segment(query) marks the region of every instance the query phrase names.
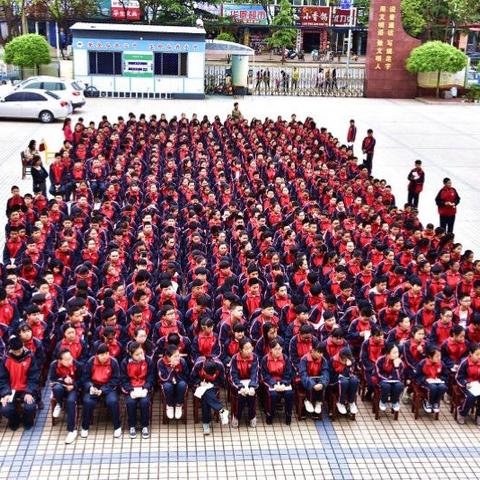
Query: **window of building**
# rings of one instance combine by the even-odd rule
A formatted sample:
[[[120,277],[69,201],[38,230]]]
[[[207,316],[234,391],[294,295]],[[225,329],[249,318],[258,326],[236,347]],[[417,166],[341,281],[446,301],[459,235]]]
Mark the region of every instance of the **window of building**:
[[[154,75],[175,76],[187,76],[187,63],[188,53],[161,53],[159,52],[154,54]]]
[[[89,74],[94,75],[122,75],[122,56],[121,52],[89,52]]]

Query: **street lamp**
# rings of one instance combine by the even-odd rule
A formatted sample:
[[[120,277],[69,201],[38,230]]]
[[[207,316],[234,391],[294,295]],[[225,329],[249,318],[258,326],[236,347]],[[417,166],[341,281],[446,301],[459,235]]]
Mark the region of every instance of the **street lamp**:
[[[354,1],[355,0],[350,0],[350,6],[349,11],[350,9],[349,20],[349,25],[347,49],[347,57],[346,61],[347,77],[348,79],[350,72],[350,60],[351,56],[352,38],[352,29],[354,25],[353,23]]]

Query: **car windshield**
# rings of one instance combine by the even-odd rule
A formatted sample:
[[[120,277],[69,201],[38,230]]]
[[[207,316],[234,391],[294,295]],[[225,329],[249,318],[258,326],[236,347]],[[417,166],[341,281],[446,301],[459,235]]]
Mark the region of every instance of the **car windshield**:
[[[50,91],[45,91],[46,94],[51,97],[58,100],[59,99],[61,98],[56,94]]]

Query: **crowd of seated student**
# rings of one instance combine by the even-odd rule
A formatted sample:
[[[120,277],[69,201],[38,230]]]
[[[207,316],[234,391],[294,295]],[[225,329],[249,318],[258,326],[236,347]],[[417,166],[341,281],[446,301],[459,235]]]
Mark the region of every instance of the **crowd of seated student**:
[[[200,400],[204,433],[209,435],[212,411],[218,412],[222,423],[238,427],[246,408],[249,427],[256,427],[258,398],[265,409],[267,425],[272,423],[283,401],[285,422],[290,425],[295,395],[304,390],[306,413],[319,416],[327,396],[335,399],[339,414],[355,414],[358,385],[364,381],[367,399],[380,388],[380,410],[399,410],[402,392],[408,397],[413,381],[426,388],[425,412],[438,412],[446,390],[456,384],[466,397],[457,417],[461,423],[480,399],[469,389],[480,377],[480,261],[441,229],[422,225],[411,207],[398,208],[387,182],[370,176],[350,150],[311,119],[228,119],[144,117],[131,114],[112,123],[105,117],[97,124],[77,121],[72,140],[66,140],[50,166],[49,200],[41,190],[22,196],[16,187],[7,204],[6,239],[1,267],[0,306],[1,351],[0,382],[1,411],[11,428],[31,428],[46,385],[52,387],[54,419],[65,410],[69,444],[77,438],[76,413],[81,403],[81,437],[87,437],[95,408],[100,404],[110,409],[115,438],[122,436],[120,398],[124,396],[130,437],[135,438],[139,409],[142,438],[149,437],[151,402],[163,401],[167,419],[182,419],[188,394],[192,389]],[[223,388],[229,389],[230,413],[220,399]]]

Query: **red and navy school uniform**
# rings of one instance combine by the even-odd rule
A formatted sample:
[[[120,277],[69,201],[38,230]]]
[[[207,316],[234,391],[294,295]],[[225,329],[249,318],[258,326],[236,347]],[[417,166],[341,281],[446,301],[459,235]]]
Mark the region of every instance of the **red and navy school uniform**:
[[[456,205],[460,202],[460,198],[455,188],[445,185],[438,193],[435,199],[436,203],[438,207],[438,212],[441,217],[451,217],[456,215]],[[448,205],[447,207],[446,203],[453,203],[455,206]]]
[[[79,392],[81,387],[82,371],[82,364],[74,359],[71,366],[65,367],[60,361],[56,360],[50,365],[49,376],[53,396],[58,404],[65,407],[67,418],[67,431],[71,432],[75,430],[77,401]],[[66,386],[73,386],[73,389],[68,390]],[[69,377],[70,381],[66,382]]]
[[[116,359],[110,356],[103,365],[96,354],[88,360],[83,370],[82,383],[84,393],[83,402],[82,429],[88,430],[90,425],[94,410],[100,398],[105,399],[106,404],[112,416],[114,429],[120,428],[120,416],[119,407],[118,390],[120,383],[120,368]],[[91,395],[90,390],[91,386],[101,390],[102,396]]]
[[[456,381],[464,393],[465,395],[465,400],[459,411],[460,415],[467,416],[476,403],[477,405],[477,409],[480,408],[480,396],[473,396],[471,392],[467,388],[467,383],[480,382],[480,362],[474,363],[470,355],[461,362],[456,374]]]
[[[474,343],[480,343],[480,326],[475,325],[474,323],[470,323],[467,327],[466,332],[466,337],[469,342]]]
[[[460,365],[461,361],[468,356],[469,350],[469,344],[466,340],[462,342],[457,342],[452,338],[454,337],[450,337],[441,344],[442,361],[449,370],[452,370]]]
[[[386,343],[394,343],[398,345],[399,346],[403,345],[409,338],[411,329],[405,330],[402,329],[398,326],[397,326],[391,330],[388,335],[386,339]]]
[[[221,359],[224,365],[228,366],[232,358],[235,354],[239,352],[240,348],[239,342],[234,338],[228,338],[223,344]]]
[[[100,344],[105,343],[108,348],[110,356],[117,360],[117,362],[121,362],[122,359],[125,353],[124,348],[124,344],[114,337],[112,340],[104,341],[106,342],[100,340],[95,342],[92,347],[91,352],[96,352],[96,350]]]
[[[346,339],[342,339],[342,342],[339,344],[334,343],[332,338],[331,336],[327,338],[327,340],[323,342],[323,344],[325,348],[325,354],[330,361],[332,360],[334,356],[338,354],[342,349],[346,348],[350,349],[350,347]]]
[[[381,309],[378,313],[378,317],[379,323],[383,330],[386,335],[391,329],[395,327],[400,316],[400,312],[387,306],[387,307]]]
[[[404,387],[402,381],[403,367],[403,363],[400,359],[398,366],[395,365],[393,360],[388,357],[388,355],[383,355],[376,361],[376,373],[379,382],[381,394],[381,401],[386,404],[389,400],[393,403],[398,403],[399,399]]]
[[[436,320],[436,314],[434,310],[429,311],[424,309],[426,308],[421,308],[417,313],[415,317],[415,324],[420,325],[424,328],[426,335],[430,335],[433,325]]]
[[[363,366],[365,378],[370,389],[373,389],[378,382],[378,379],[376,375],[375,366],[377,360],[383,353],[385,344],[384,337],[378,340],[374,337],[370,337],[362,343],[360,354],[360,364]]]
[[[423,302],[423,296],[421,292],[416,295],[411,289],[402,295],[402,308],[406,315],[413,319],[418,312],[422,306]]]
[[[15,390],[15,395],[14,399],[23,402],[23,421],[24,425],[27,429],[32,427],[37,406],[35,401],[30,404],[24,401],[25,394],[29,394],[36,397],[39,388],[40,372],[40,365],[38,365],[32,353],[28,349],[24,349],[18,357],[9,351],[0,364],[0,398],[9,395]],[[21,420],[17,411],[16,402],[7,402],[6,406],[0,405],[0,413],[7,418],[10,427],[14,429],[17,428]]]
[[[225,372],[224,365],[218,359],[214,359],[215,368],[214,372],[206,372],[204,366],[206,361],[205,357],[199,357],[192,368],[191,377],[191,382],[194,387],[197,387],[203,382],[211,383],[214,387],[205,391],[201,398],[202,416],[202,423],[207,424],[211,422],[212,418],[211,413],[212,409],[217,412],[223,409],[223,406],[219,399],[218,393],[220,388],[225,386]]]
[[[77,337],[73,342],[68,341],[65,339],[60,340],[57,344],[53,353],[53,357],[56,358],[61,350],[65,349],[69,350],[74,359],[75,360],[81,363],[85,363],[89,357],[89,348],[87,342]]]
[[[0,336],[7,334],[11,325],[18,324],[19,315],[17,307],[13,303],[6,299],[0,302]]]
[[[179,335],[180,339],[178,346],[179,351],[182,356],[187,359],[187,364],[190,364],[191,347],[191,343],[190,339],[186,336]],[[154,358],[157,359],[164,355],[167,348],[169,344],[168,340],[168,336],[163,336],[165,337],[160,338],[155,345],[155,351]]]
[[[163,320],[161,320],[154,324],[152,339],[155,344],[158,340],[163,337],[167,337],[171,333],[176,333],[185,337],[186,333],[183,324],[178,320],[174,321],[176,322],[168,323]]]
[[[300,338],[300,334],[296,334],[290,341],[289,348],[289,356],[293,369],[295,375],[299,375],[299,368],[300,360],[308,353],[319,344],[319,340],[315,337],[312,337],[309,341],[304,341]]]
[[[432,329],[429,338],[430,342],[440,348],[445,341],[450,337],[450,332],[453,326],[453,323],[450,319],[447,323],[443,323],[440,319],[432,324]]]
[[[218,337],[215,333],[211,333],[207,335],[201,331],[198,335],[193,338],[192,345],[192,357],[194,361],[200,356],[209,357],[219,357],[221,354],[221,349],[218,341]]]
[[[256,318],[252,320],[249,332],[249,337],[256,343],[261,337],[264,323],[269,322],[276,326],[278,329],[280,326],[280,321],[278,317],[274,315],[271,319],[265,319],[260,313]],[[290,327],[292,325],[292,324],[288,326]],[[288,328],[287,331],[288,333]]]
[[[269,345],[269,341],[265,341],[265,338],[262,336],[256,344],[254,350],[258,357],[259,358],[263,358],[263,356],[267,354],[270,350]],[[279,342],[282,347],[284,347],[284,342],[285,344],[283,337],[282,337],[278,335],[275,339]]]
[[[425,358],[426,348],[427,343],[424,339],[422,342],[418,342],[413,338],[409,338],[403,345],[401,351],[405,364],[404,373],[407,378],[411,378],[412,377],[419,362]]]
[[[290,360],[287,355],[282,353],[278,358],[274,358],[272,352],[264,356],[261,362],[261,371],[262,381],[266,388],[267,400],[266,410],[267,414],[267,420],[272,419],[276,411],[276,407],[279,401],[283,398],[285,402],[285,416],[288,421],[292,414],[293,404],[293,390],[291,387],[293,382],[294,372]],[[276,392],[273,388],[275,384],[280,384],[291,388],[282,392]]]
[[[158,378],[167,406],[183,405],[188,391],[189,369],[186,361],[184,358],[180,358],[179,364],[174,367],[170,364],[170,359],[166,356],[165,356],[159,360],[157,364]]]
[[[130,357],[123,360],[121,365],[120,374],[121,389],[125,394],[125,400],[127,409],[128,423],[129,428],[136,427],[137,404],[139,406],[141,417],[141,428],[148,427],[150,421],[151,393],[155,380],[155,375],[152,361],[147,356],[143,360],[137,361]],[[140,388],[148,390],[147,396],[140,398],[132,398],[130,394],[135,388]]]
[[[330,381],[330,368],[328,360],[322,355],[317,359],[313,358],[310,352],[302,357],[299,363],[299,374],[302,387],[306,390],[309,400],[313,402],[323,401],[324,393]],[[321,383],[323,386],[322,390],[314,390],[314,386]]]
[[[371,331],[375,323],[370,319],[366,322],[358,318],[351,323],[347,333],[347,339],[354,354],[357,358],[360,352],[361,346],[364,340],[364,336],[360,334],[366,331],[372,332]]]
[[[340,353],[338,353],[330,359],[330,386],[337,387],[338,389],[338,394],[339,402],[343,404],[349,403],[355,403],[357,393],[359,385],[359,381],[354,373],[355,369],[355,363],[353,360],[351,365],[349,366],[340,361]]]
[[[429,358],[425,358],[418,363],[415,372],[415,382],[425,388],[428,393],[427,401],[432,405],[439,404],[441,399],[448,389],[447,383],[448,381],[448,372],[446,367],[442,360],[438,362],[434,362]],[[427,382],[427,379],[434,379],[436,382]]]

